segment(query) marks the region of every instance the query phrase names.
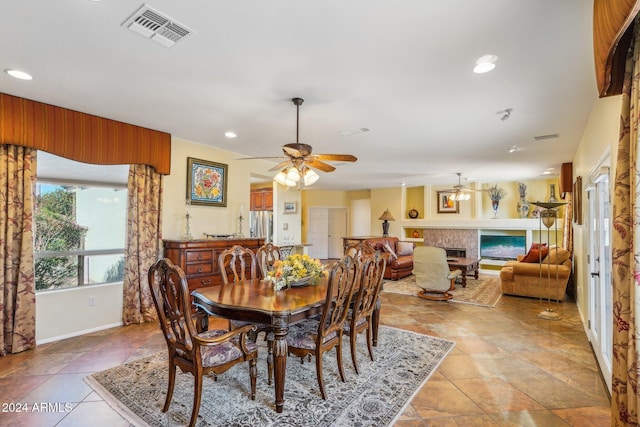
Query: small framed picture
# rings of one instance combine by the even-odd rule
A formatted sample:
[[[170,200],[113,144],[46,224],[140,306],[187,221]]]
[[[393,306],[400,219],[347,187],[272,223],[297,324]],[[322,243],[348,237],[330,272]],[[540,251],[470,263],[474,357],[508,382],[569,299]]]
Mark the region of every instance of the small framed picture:
[[[452,199],[451,196],[454,193],[447,191],[437,191],[437,204],[438,208],[437,213],[459,213],[459,202]]]
[[[228,165],[189,157],[187,159],[187,201],[194,205],[202,205],[227,207],[227,193]]]
[[[297,211],[297,206],[296,202],[285,202],[284,205],[284,213],[287,214],[296,213]]]

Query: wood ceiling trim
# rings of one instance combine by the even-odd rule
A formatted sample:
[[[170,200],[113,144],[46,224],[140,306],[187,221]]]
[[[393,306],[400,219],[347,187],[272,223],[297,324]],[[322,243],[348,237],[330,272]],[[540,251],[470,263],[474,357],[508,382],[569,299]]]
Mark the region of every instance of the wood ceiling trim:
[[[594,0],[593,29],[594,56],[597,85],[599,96],[603,97],[620,94],[622,90],[622,85],[624,78],[624,70],[627,50],[630,45],[634,19],[640,10],[640,0]]]

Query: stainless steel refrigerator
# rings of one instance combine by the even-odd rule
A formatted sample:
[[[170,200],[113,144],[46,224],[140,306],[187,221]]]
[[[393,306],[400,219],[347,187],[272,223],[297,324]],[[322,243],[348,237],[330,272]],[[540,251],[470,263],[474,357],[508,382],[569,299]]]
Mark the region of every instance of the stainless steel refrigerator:
[[[249,225],[250,237],[264,238],[266,243],[273,241],[273,215],[272,211],[250,211],[249,216]]]

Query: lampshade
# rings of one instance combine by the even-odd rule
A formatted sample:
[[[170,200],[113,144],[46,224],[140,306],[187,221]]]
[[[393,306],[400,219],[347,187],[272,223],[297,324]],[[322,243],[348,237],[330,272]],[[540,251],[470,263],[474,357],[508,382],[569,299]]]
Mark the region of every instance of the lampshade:
[[[286,178],[286,169],[284,169],[276,174],[276,176],[272,179],[276,182],[281,185],[287,185]]]
[[[294,181],[292,182],[297,183],[300,179],[300,172],[297,168],[293,167],[289,169],[287,173],[287,180]]]
[[[379,218],[380,220],[391,221],[395,221],[395,219],[389,211],[387,208]]]
[[[316,182],[319,178],[319,176],[316,172],[312,170],[307,168],[304,172],[303,177],[303,181],[305,186],[309,186]]]

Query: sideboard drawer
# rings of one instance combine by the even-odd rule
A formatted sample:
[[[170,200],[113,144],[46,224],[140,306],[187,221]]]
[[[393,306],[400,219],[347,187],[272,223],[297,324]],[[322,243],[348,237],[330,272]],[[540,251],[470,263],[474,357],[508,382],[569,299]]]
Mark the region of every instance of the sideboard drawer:
[[[191,278],[187,280],[190,293],[195,289],[216,284],[220,284],[216,282],[216,281],[214,276],[200,276],[202,277]]]
[[[214,269],[212,262],[205,262],[207,263],[202,263],[186,264],[186,275],[188,276],[202,274],[209,274],[213,273]]]
[[[213,250],[209,249],[203,250],[189,250],[185,251],[186,253],[186,261],[187,263],[203,261],[209,261],[213,260]]]

